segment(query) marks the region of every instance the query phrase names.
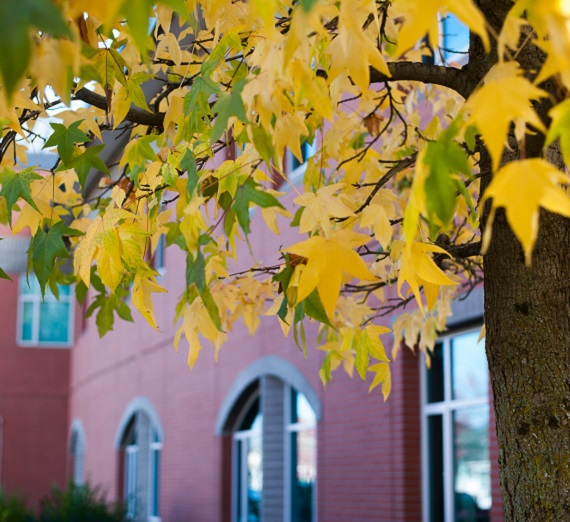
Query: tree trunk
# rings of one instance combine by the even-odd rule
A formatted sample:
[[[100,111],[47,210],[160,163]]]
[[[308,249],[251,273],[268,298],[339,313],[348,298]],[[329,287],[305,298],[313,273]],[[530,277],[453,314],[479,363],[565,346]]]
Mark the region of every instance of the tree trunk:
[[[544,213],[541,217],[539,238],[530,268],[525,266],[522,250],[505,222],[504,215],[498,215],[494,225],[492,246],[485,258],[485,313],[487,353],[493,390],[499,453],[499,467],[506,521],[570,521],[570,231],[569,220]]]
[[[540,221],[540,232],[531,267],[526,267],[521,247],[510,231],[503,215],[498,215],[494,225],[492,246],[485,258],[485,319],[487,335],[486,346],[493,391],[499,452],[499,467],[506,521],[570,521],[570,229],[569,220],[544,213]]]
[[[538,238],[530,267],[525,266],[522,248],[510,230],[503,211],[499,211],[494,222],[491,246],[485,257],[485,305],[486,347],[494,399],[499,456],[499,470],[506,521],[526,522],[537,521],[570,521],[570,220],[541,211]],[[503,0],[479,0],[480,6],[496,31],[500,31],[506,10],[513,3]],[[544,58],[535,47],[527,46],[517,58],[527,71],[538,70]],[[544,136],[528,136],[525,148],[527,157],[540,155]],[[486,64],[476,41],[472,45],[470,56],[474,70],[482,75]],[[481,151],[482,192],[490,181],[490,159],[486,150]],[[559,152],[551,150],[549,160],[560,169],[564,166]],[[546,120],[550,99],[544,105],[535,107]],[[514,151],[505,160],[519,159],[516,144],[512,143]],[[484,227],[489,208],[481,220]],[[553,89],[553,85],[544,85],[547,90]]]

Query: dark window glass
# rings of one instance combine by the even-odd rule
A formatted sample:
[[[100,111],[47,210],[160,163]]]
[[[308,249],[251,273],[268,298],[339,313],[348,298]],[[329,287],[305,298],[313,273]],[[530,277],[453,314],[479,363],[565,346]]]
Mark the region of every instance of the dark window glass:
[[[443,445],[443,421],[441,415],[433,415],[428,417],[428,453],[429,463],[428,467],[429,497],[430,502],[429,517],[429,522],[444,522],[444,468]]]
[[[444,364],[443,347],[442,343],[437,343],[433,353],[431,356],[431,366],[427,371],[427,399],[428,403],[440,402],[444,400]]]

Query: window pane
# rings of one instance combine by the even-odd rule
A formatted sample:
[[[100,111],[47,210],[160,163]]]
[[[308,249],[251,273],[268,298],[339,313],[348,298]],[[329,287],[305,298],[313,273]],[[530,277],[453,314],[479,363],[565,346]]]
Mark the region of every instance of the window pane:
[[[69,319],[69,303],[53,302],[44,302],[40,304],[40,318],[39,341],[41,342],[68,343]]]
[[[472,332],[454,338],[451,342],[452,384],[453,399],[463,399],[484,398],[488,396],[488,376],[486,356],[483,342],[477,344],[478,332]]]
[[[160,513],[159,506],[160,475],[160,449],[152,449],[153,463],[153,473],[152,475],[153,479],[152,488],[151,511],[152,516],[158,517]]]
[[[316,433],[315,429],[307,429],[291,433],[291,455],[292,459],[291,474],[291,522],[313,522],[313,517],[314,489],[316,478]]]
[[[39,293],[39,285],[35,276],[31,275],[27,281],[25,274],[21,274],[20,279],[20,293],[23,295],[31,295]]]
[[[444,372],[443,351],[443,347],[442,343],[437,343],[431,356],[431,366],[427,371],[427,399],[429,403],[444,401]]]
[[[444,466],[443,443],[443,421],[441,415],[428,416],[428,476],[429,498],[429,522],[444,522]]]
[[[33,303],[24,303],[23,306],[22,329],[21,336],[22,341],[33,341]]]
[[[308,401],[304,395],[292,389],[291,394],[291,423],[298,423],[312,425],[316,425],[316,417],[314,412]]]
[[[484,522],[490,520],[491,494],[489,446],[489,407],[487,405],[455,411],[453,418],[454,453],[455,459],[454,464],[455,518],[456,522]]]
[[[247,459],[247,522],[259,522],[261,519],[260,515],[263,477],[262,458],[262,442],[261,435],[252,435],[249,439]]]

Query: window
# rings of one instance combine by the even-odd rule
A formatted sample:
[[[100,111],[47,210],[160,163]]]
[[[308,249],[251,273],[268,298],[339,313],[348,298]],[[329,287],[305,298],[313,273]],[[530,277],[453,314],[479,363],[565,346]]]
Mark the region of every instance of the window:
[[[122,496],[125,502],[127,520],[156,522],[160,521],[160,506],[159,502],[160,490],[160,459],[162,447],[162,442],[157,428],[153,426],[150,418],[145,412],[139,410],[131,416],[123,433],[121,441],[121,459],[120,466],[122,473]]]
[[[315,491],[317,470],[316,453],[317,448],[316,429],[316,416],[304,395],[289,387],[289,422],[286,427],[288,435],[288,444],[289,464],[286,468],[288,476],[289,492],[288,504],[290,511],[290,516],[286,518],[292,522],[312,522],[316,519],[315,515],[316,497]]]
[[[86,441],[82,423],[77,418],[73,424],[70,445],[70,452],[72,460],[72,479],[74,484],[79,486],[83,484],[85,479],[84,474],[84,462],[86,447]]]
[[[165,267],[165,257],[166,241],[166,237],[163,233],[162,235],[160,235],[153,254],[151,258],[151,265],[160,275],[164,275],[166,270]]]
[[[316,455],[316,415],[304,395],[277,379],[268,378],[259,384],[243,406],[237,422],[238,427],[233,434],[233,474],[234,522],[260,522],[262,502],[266,511],[288,522],[311,522],[315,521]],[[267,489],[272,491],[271,498],[264,500],[264,477]],[[264,424],[264,416],[260,408],[262,401],[268,423]],[[283,484],[283,469],[286,477]]]
[[[73,337],[73,320],[74,304],[71,287],[59,285],[59,301],[46,286],[45,296],[43,300],[39,283],[35,277],[29,277],[29,286],[25,276],[21,274],[19,282],[18,317],[18,343],[23,346],[71,346]]]
[[[477,344],[478,330],[442,338],[435,348],[431,361],[431,369],[422,368],[422,430],[424,522],[485,522],[490,520],[491,490],[489,443],[489,418],[490,412],[488,371],[483,342]]]
[[[301,182],[305,173],[307,166],[307,160],[316,154],[316,146],[305,140],[301,145],[302,162],[300,162],[296,156],[291,153],[291,151],[287,151],[286,158],[286,165],[289,171],[288,176],[289,184],[296,185]]]
[[[244,373],[263,372],[270,368],[293,377],[290,384],[274,374],[262,374],[253,380],[244,378],[240,386],[231,391],[231,400],[226,401],[218,420],[216,432],[228,434],[231,449],[225,457],[232,467],[231,482],[225,490],[231,490],[231,522],[259,522],[263,520],[277,520],[281,522],[314,522],[316,518],[317,441],[316,428],[320,403],[316,394],[290,363],[270,355],[257,361]],[[303,389],[307,395],[300,392],[298,388]]]

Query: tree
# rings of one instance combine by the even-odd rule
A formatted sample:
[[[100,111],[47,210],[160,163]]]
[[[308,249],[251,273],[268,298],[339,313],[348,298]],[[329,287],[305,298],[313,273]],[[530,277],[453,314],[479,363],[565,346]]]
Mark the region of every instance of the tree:
[[[404,339],[429,354],[447,316],[450,301],[485,279],[486,344],[496,412],[502,486],[506,520],[565,520],[570,512],[570,279],[570,203],[567,194],[570,147],[570,7],[559,0],[380,0],[122,1],[22,0],[16,4],[0,3],[0,62],[2,115],[0,217],[16,233],[29,229],[32,236],[29,260],[43,291],[74,282],[81,301],[90,287],[95,296],[89,308],[102,335],[113,327],[114,318],[131,319],[125,299],[132,292],[132,303],[155,329],[151,294],[163,291],[148,260],[163,233],[170,248],[180,248],[187,256],[186,280],[176,312],[181,323],[174,345],[184,336],[189,345],[189,366],[195,363],[204,337],[219,350],[234,321],[242,318],[253,333],[266,300],[285,329],[292,328],[303,345],[305,318],[319,323],[326,357],[320,374],[325,383],[341,364],[390,394],[389,360],[379,336],[389,331],[381,322],[384,314],[403,309],[394,326],[395,347]],[[230,274],[237,244],[250,235],[251,207],[257,207],[270,230],[278,233],[278,215],[309,238],[284,248],[279,262]],[[280,201],[279,187],[287,183],[286,154],[308,164],[291,213]],[[471,31],[467,54],[446,47],[440,20],[455,16]],[[26,164],[26,138],[58,153],[49,172]],[[36,130],[35,121],[56,114],[49,137]],[[309,160],[303,156],[303,143],[315,144],[316,152]],[[109,157],[109,142],[122,151],[118,158]],[[73,256],[73,271],[59,270]],[[403,310],[413,300],[418,309]]]

